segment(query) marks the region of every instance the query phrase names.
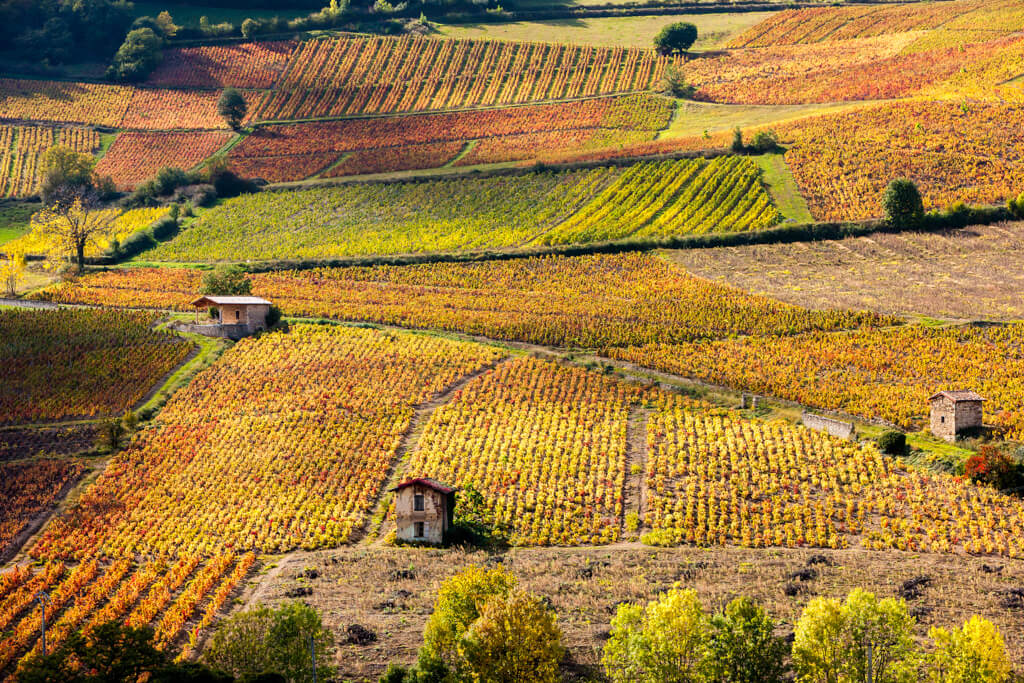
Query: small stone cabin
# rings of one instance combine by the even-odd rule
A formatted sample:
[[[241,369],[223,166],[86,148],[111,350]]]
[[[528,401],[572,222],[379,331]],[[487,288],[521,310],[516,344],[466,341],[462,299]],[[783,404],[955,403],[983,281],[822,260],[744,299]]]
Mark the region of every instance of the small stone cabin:
[[[445,534],[452,524],[455,504],[455,489],[430,478],[417,478],[404,481],[390,491],[395,493],[394,500],[397,538],[403,541],[441,544],[444,540]]]
[[[954,442],[958,434],[969,428],[980,428],[983,424],[983,403],[985,399],[975,392],[967,390],[956,390],[954,391],[940,391],[930,397],[930,430],[932,434],[949,442]]]
[[[272,303],[259,297],[247,296],[226,296],[206,295],[192,302],[196,310],[196,323],[192,331],[209,336],[227,337],[236,340],[266,329],[266,322]],[[219,321],[211,324],[201,324],[199,320],[199,310],[215,307],[219,310]]]

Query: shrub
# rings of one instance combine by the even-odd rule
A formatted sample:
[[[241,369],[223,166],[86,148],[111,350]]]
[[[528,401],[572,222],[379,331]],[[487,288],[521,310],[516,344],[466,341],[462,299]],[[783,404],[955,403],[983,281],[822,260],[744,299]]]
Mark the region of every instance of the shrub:
[[[159,169],[155,177],[153,187],[157,194],[164,196],[169,195],[178,188],[189,184],[191,180],[189,176],[184,170],[174,167],[164,167]]]
[[[603,649],[602,662],[606,674],[613,683],[661,683],[667,681],[685,682],[702,680],[702,671],[708,650],[707,620],[695,591],[675,587],[645,607],[634,604],[620,605],[611,623],[611,635]]]
[[[665,71],[661,81],[661,91],[666,94],[679,98],[692,98],[695,92],[695,87],[687,82],[684,72],[674,65],[670,64]]]
[[[745,149],[745,143],[744,145],[742,130],[738,126],[733,129],[733,139],[731,145],[731,150],[736,153],[742,153]]]
[[[124,81],[137,81],[145,79],[156,67],[162,59],[161,49],[164,41],[149,27],[130,30],[114,57],[113,62],[107,71],[107,78]]]
[[[775,151],[780,148],[777,135],[773,130],[758,131],[754,137],[750,148],[756,152],[763,153]]]
[[[223,621],[217,628],[202,658],[213,667],[239,677],[249,677],[270,672],[278,672],[293,683],[313,681],[310,641],[315,643],[317,673],[322,680],[330,680],[333,639],[330,632],[323,628],[319,614],[311,607],[299,602],[291,602],[274,609],[264,606],[234,615]]]
[[[815,598],[807,605],[796,625],[791,659],[799,680],[825,680],[837,683],[859,683],[869,678],[867,652],[871,651],[870,679],[876,683],[911,683],[917,679],[913,660],[916,654],[912,631],[915,620],[908,613],[904,601],[891,598],[877,600],[874,595],[855,588],[842,604],[832,598]]]
[[[260,23],[251,18],[247,18],[242,23],[240,28],[242,36],[247,40],[252,38],[257,32],[260,27]]]
[[[997,446],[992,444],[984,444],[979,449],[978,453],[968,458],[964,465],[964,474],[970,478],[972,482],[990,485],[1000,489],[1013,491],[1019,489],[1024,483],[1024,468]]]
[[[677,22],[664,26],[654,39],[654,46],[661,55],[670,55],[682,53],[688,50],[698,38],[698,29],[694,24],[687,22]]]
[[[895,179],[889,183],[883,197],[883,208],[885,212],[886,220],[889,225],[898,229],[916,228],[922,224],[924,216],[923,202],[915,183],[907,179]]]
[[[935,683],[1001,683],[1009,678],[1011,665],[1005,651],[1005,643],[1000,633],[992,623],[975,615],[960,629],[951,633],[941,628],[931,628],[928,634],[935,642],[935,650],[929,659],[929,679]]]
[[[224,266],[208,272],[204,275],[201,294],[229,296],[238,295],[249,295],[251,291],[251,282],[246,276],[244,271],[239,266]]]
[[[882,452],[891,455],[900,455],[906,452],[906,435],[902,432],[895,430],[887,430],[881,434],[877,440],[877,445]]]
[[[472,679],[492,683],[518,683],[523,680],[541,683],[554,683],[560,680],[559,665],[564,653],[561,643],[561,634],[553,612],[540,598],[522,591],[514,591],[508,595],[491,597],[482,607],[479,618],[468,628],[463,640],[467,667]]]

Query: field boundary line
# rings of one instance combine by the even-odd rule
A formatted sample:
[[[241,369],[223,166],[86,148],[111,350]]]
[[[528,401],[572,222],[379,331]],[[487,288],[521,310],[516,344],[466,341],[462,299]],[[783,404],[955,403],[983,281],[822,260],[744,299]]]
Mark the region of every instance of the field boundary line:
[[[408,459],[417,449],[424,430],[436,410],[448,403],[454,395],[475,379],[493,371],[499,366],[511,360],[512,356],[505,354],[495,361],[487,364],[468,374],[461,377],[428,400],[415,406],[414,413],[409,425],[403,434],[387,475],[378,493],[376,502],[362,526],[355,532],[346,544],[367,543],[381,544],[384,537],[383,531],[388,524],[386,517],[392,498],[388,490],[400,483]]]
[[[626,469],[623,482],[622,513],[619,542],[637,540],[644,526],[643,522],[646,505],[647,491],[646,475],[648,458],[647,430],[651,409],[636,403],[629,407],[626,435],[626,449],[624,463]],[[637,514],[638,522],[636,529],[631,530],[627,527],[629,514]]]

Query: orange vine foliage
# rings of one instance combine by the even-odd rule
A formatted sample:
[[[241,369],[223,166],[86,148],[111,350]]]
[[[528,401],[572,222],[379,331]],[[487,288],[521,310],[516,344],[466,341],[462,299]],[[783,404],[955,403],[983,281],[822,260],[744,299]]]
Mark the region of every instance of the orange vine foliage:
[[[279,552],[299,547],[329,547],[346,541],[376,498],[416,404],[426,400],[462,376],[494,360],[498,353],[491,348],[427,337],[327,326],[294,326],[290,333],[243,340],[176,394],[161,413],[157,427],[141,433],[128,450],[117,456],[66,519],[56,521],[31,550],[36,557],[82,557],[98,549],[112,557],[141,553],[165,556],[251,550]]]
[[[84,468],[81,462],[72,460],[31,460],[11,463],[0,463],[0,557],[5,556],[9,545],[22,530],[43,510],[54,503],[59,495],[68,484],[76,480]]]
[[[594,348],[746,334],[783,334],[884,324],[894,320],[857,311],[810,311],[698,278],[664,260],[647,254],[630,254],[535,258],[465,264],[443,263],[406,266],[332,268],[252,274],[253,291],[273,299],[289,314],[449,330],[498,338],[568,347],[574,346]],[[50,287],[36,296],[50,301],[184,309],[201,282],[201,272],[190,269],[132,269],[100,273]]]
[[[63,309],[52,311],[34,311],[11,309],[0,312],[0,423],[11,423],[64,419],[77,416],[93,417],[120,414],[132,408],[158,380],[179,364],[191,350],[192,344],[177,336],[150,329],[157,317],[150,313],[80,309]]]
[[[206,88],[213,89],[228,87],[251,89],[270,88],[285,69],[296,44],[291,41],[268,41],[223,45],[208,45],[164,50],[160,65],[152,72],[146,82],[149,86],[181,88]]]
[[[226,144],[233,134],[225,131],[191,132],[127,132],[120,134],[97,165],[97,173],[111,176],[120,189],[132,189],[155,176],[159,169],[168,166],[189,170],[198,165]]]

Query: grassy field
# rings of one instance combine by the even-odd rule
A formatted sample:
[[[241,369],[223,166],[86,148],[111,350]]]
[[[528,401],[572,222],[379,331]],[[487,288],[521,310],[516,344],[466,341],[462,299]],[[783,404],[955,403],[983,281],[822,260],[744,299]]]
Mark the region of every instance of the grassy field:
[[[1,202],[0,207],[0,245],[24,235],[29,229],[31,215],[40,208],[40,204],[23,202]]]
[[[676,114],[670,126],[659,135],[659,139],[691,137],[733,129],[737,126],[748,128],[775,124],[831,111],[836,111],[859,106],[864,103],[846,103],[791,105],[743,105],[708,103],[679,100]]]
[[[690,21],[698,27],[699,37],[693,49],[700,50],[713,49],[724,45],[732,38],[772,14],[768,12],[736,13],[572,19],[494,24],[477,24],[437,25],[441,35],[457,38],[486,38],[525,41],[557,42],[603,46],[650,47],[653,38],[664,25],[680,21]]]
[[[813,220],[806,202],[800,193],[798,186],[781,153],[761,155],[753,158],[762,172],[762,178],[777,208],[786,218],[798,223],[809,223]]]
[[[251,584],[241,600],[275,605],[288,601],[285,592],[300,587],[313,591],[304,600],[317,607],[339,643],[346,643],[345,630],[355,623],[373,630],[379,638],[367,646],[341,645],[336,654],[340,677],[347,680],[377,680],[390,661],[414,662],[439,581],[471,565],[503,565],[516,575],[522,587],[551,599],[569,652],[568,665],[576,675],[567,680],[598,680],[599,655],[618,602],[647,601],[679,581],[696,590],[707,609],[718,608],[736,595],[748,595],[760,601],[789,633],[804,606],[815,596],[844,597],[853,587],[862,587],[882,597],[898,596],[905,581],[924,575],[932,580],[920,596],[908,600],[908,605],[919,617],[913,632],[923,640],[930,625],[957,626],[976,612],[1000,626],[1012,659],[1019,664],[1024,646],[1016,612],[1001,605],[999,591],[1011,588],[1024,567],[1021,561],[992,561],[968,556],[859,551],[826,551],[823,562],[820,551],[775,549],[705,548],[661,549],[631,545],[607,548],[518,549],[502,554],[405,548],[360,547],[335,551],[296,554],[272,563]],[[810,566],[810,581],[793,580],[791,575]],[[318,579],[304,578],[306,569],[317,569]]]
[[[1024,318],[1024,259],[1020,256],[1024,247],[1024,222],[990,226],[976,226],[946,233],[878,234],[868,237],[798,244],[766,245],[669,252],[671,259],[698,275],[803,306],[866,309],[897,314],[911,314],[960,319],[1015,320]]]

